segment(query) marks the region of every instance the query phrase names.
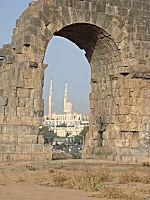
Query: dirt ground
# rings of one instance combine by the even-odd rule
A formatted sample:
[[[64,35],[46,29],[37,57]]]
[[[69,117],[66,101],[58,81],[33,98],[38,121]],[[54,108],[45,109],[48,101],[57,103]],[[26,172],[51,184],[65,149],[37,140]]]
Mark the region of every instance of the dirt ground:
[[[150,200],[150,167],[145,167],[141,165],[117,165],[113,163],[104,163],[99,161],[89,160],[67,160],[65,161],[53,161],[45,163],[17,163],[13,164],[7,163],[0,164],[0,200],[61,200],[94,200],[98,199],[102,200],[115,199],[122,200],[120,199],[129,200]]]

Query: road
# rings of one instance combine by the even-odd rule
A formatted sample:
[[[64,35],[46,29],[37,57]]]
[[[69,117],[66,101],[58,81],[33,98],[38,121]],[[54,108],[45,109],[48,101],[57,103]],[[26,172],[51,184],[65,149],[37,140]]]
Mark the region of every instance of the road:
[[[90,195],[91,194],[86,192],[80,191],[71,190],[59,188],[46,186],[47,185],[43,186],[36,184],[25,182],[20,182],[16,183],[16,181],[5,184],[0,184],[0,200],[61,200],[95,200],[97,199],[93,197],[89,197]]]

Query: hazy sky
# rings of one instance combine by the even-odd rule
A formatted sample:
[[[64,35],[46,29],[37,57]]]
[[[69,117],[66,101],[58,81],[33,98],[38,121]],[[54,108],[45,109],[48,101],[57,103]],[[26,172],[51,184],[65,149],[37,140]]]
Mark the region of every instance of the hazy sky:
[[[48,46],[46,53],[44,62],[48,64],[48,68],[46,69],[45,74],[44,86],[43,95],[45,102],[45,113],[47,113],[48,103],[49,88],[50,80],[53,79],[53,111],[57,112],[61,112],[63,109],[63,97],[65,86],[65,82],[67,82],[68,86],[69,100],[73,103],[73,107],[75,111],[85,113],[89,113],[89,101],[90,79],[90,67],[87,60],[84,55],[84,52],[80,50],[77,46],[68,40],[64,38],[58,37],[53,37]],[[15,26],[16,20],[21,14],[28,6],[28,4],[33,0],[0,0],[0,48],[4,44],[10,43],[13,29]]]

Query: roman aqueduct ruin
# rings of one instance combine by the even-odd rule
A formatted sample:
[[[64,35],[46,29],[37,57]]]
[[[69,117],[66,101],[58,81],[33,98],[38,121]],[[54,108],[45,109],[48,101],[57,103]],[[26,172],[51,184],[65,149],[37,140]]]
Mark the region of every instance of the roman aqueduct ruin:
[[[44,75],[44,71],[47,65],[43,63],[45,53],[47,46],[53,35],[62,36],[77,44],[80,48],[85,50],[87,58],[91,66],[91,86],[92,90],[90,96],[90,129],[86,139],[83,154],[83,158],[93,158],[105,160],[114,160],[127,163],[150,161],[150,4],[149,0],[39,0],[31,3],[17,21],[14,29],[11,43],[4,45],[0,52],[0,162],[9,161],[43,160],[51,158],[51,153],[48,147],[44,145],[42,135],[37,138],[38,128],[42,121],[44,107],[42,97]]]

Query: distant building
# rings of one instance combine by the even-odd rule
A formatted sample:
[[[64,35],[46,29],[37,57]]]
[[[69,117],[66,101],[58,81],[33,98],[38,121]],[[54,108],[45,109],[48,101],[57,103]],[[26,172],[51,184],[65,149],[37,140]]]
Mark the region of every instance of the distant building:
[[[47,117],[46,115],[44,121],[44,125],[45,125],[49,127],[49,130],[53,130],[57,135],[61,137],[65,137],[67,135],[79,135],[82,130],[83,130],[84,126],[88,126],[89,124],[89,116],[84,114],[78,113],[73,111],[73,107],[71,102],[69,101],[68,100],[68,92],[67,83],[66,83],[64,95],[64,109],[63,113],[53,113],[52,110],[53,95],[52,84],[52,79],[50,84],[49,103],[49,113]]]

